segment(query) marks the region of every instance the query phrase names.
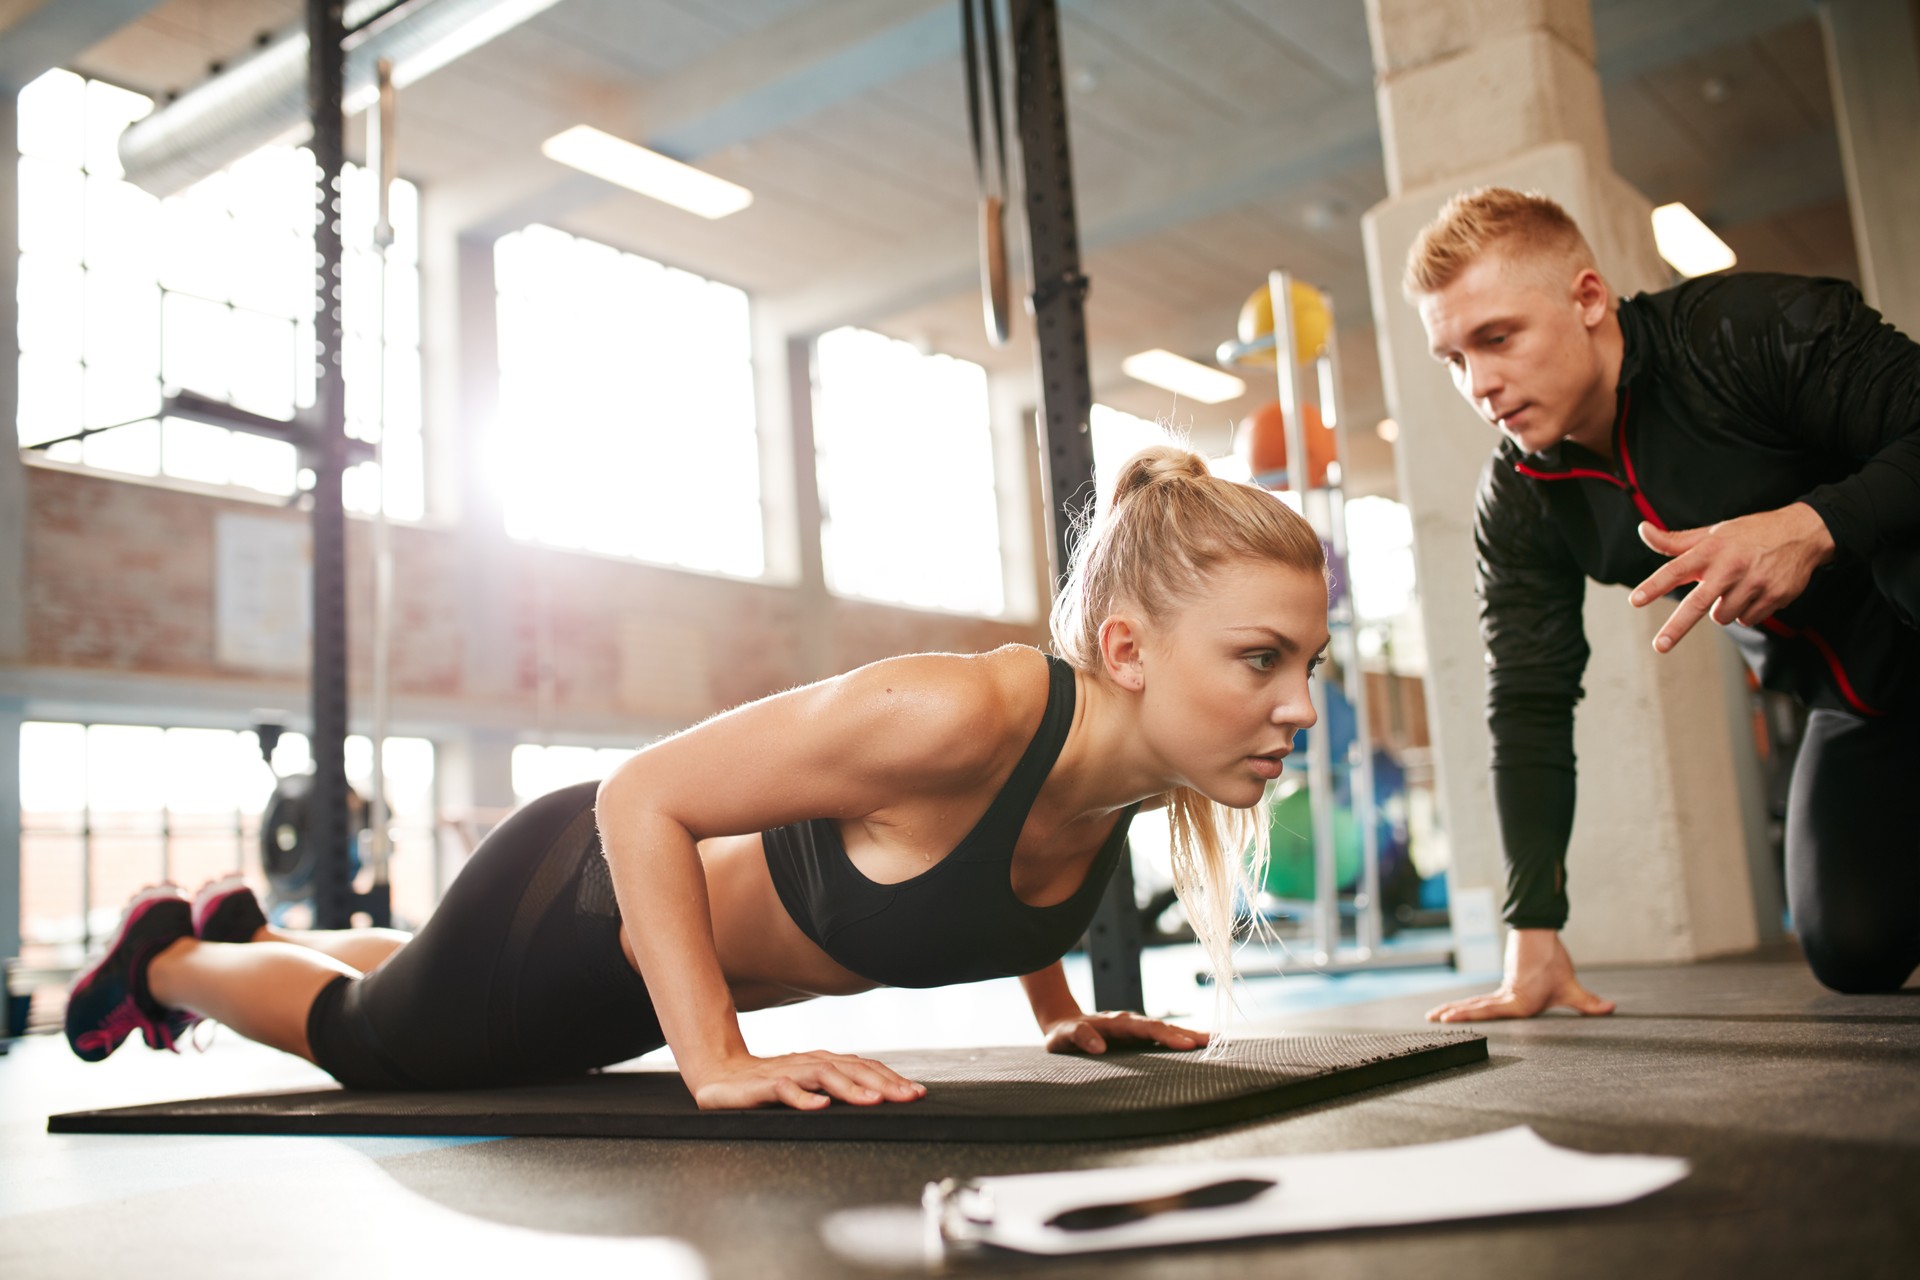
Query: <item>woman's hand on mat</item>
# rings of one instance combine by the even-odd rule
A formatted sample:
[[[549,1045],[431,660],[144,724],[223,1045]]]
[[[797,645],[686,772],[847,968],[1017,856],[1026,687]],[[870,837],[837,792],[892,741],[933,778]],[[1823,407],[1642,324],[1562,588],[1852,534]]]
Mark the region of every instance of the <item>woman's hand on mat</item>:
[[[741,1056],[730,1059],[689,1085],[698,1106],[703,1110],[744,1109],[779,1103],[800,1110],[818,1110],[837,1100],[856,1105],[915,1101],[926,1095],[925,1086],[906,1079],[880,1062],[851,1055],[816,1051],[770,1057]]]
[[[1572,961],[1555,929],[1511,929],[1508,936],[1502,987],[1490,994],[1449,1002],[1426,1012],[1429,1021],[1453,1022],[1532,1017],[1552,1007],[1569,1007],[1585,1015],[1605,1015],[1615,1011],[1615,1003],[1592,993],[1577,980]]]
[[[1046,1027],[1045,1048],[1052,1053],[1083,1052],[1093,1054],[1103,1053],[1110,1043],[1147,1042],[1174,1049],[1191,1050],[1208,1044],[1209,1033],[1189,1030],[1133,1012],[1079,1014],[1058,1020]]]

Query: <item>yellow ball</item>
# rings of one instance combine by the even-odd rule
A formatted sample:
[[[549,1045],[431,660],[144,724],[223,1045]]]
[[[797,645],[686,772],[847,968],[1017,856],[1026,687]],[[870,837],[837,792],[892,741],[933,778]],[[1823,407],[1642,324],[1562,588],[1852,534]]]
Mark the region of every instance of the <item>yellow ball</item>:
[[[1299,280],[1292,280],[1291,299],[1295,328],[1296,359],[1301,364],[1311,363],[1324,351],[1332,326],[1331,315],[1319,290]],[[1243,345],[1271,336],[1274,327],[1271,292],[1267,285],[1263,284],[1247,298],[1239,313],[1238,338]],[[1270,365],[1274,362],[1273,350],[1250,352],[1244,358],[1245,364]]]

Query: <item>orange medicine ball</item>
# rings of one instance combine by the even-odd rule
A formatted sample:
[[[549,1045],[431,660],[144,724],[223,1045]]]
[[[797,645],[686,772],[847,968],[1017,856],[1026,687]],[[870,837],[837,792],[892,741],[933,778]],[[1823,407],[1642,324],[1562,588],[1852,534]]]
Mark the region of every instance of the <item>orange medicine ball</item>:
[[[1287,451],[1284,416],[1281,405],[1274,401],[1262,405],[1240,422],[1236,435],[1236,450],[1247,462],[1256,480],[1264,481],[1287,469]],[[1326,427],[1316,406],[1310,403],[1302,407],[1309,465],[1309,488],[1326,486],[1328,465],[1337,460],[1337,443],[1334,431]]]

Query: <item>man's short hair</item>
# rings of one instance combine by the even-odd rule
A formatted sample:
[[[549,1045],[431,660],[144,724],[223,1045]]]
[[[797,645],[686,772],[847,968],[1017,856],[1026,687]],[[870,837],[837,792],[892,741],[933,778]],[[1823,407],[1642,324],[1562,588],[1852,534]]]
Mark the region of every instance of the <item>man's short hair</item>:
[[[1409,251],[1402,289],[1410,300],[1444,289],[1489,249],[1495,247],[1529,261],[1548,260],[1575,268],[1594,265],[1594,254],[1576,223],[1559,204],[1539,192],[1523,192],[1501,187],[1484,187],[1456,194],[1443,208],[1437,218],[1422,230]]]

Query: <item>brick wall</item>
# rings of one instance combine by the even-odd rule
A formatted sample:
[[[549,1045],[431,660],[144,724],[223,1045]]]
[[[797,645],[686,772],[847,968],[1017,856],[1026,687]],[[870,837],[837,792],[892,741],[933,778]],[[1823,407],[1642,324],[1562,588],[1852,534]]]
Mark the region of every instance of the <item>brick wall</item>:
[[[522,723],[562,729],[570,717],[603,726],[609,714],[657,723],[686,723],[803,680],[800,599],[791,589],[665,569],[540,547],[506,544],[497,567],[509,596],[514,662],[510,700]],[[223,511],[304,525],[302,513],[262,504],[39,466],[28,468],[27,663],[36,668],[263,683],[259,673],[221,665],[215,643],[215,521]],[[444,529],[394,526],[395,606],[391,668],[394,697],[458,701],[482,696],[469,678],[467,618],[460,597],[467,558],[456,534]],[[976,651],[1011,642],[1044,643],[1043,627],[833,600],[826,626],[837,670],[894,653],[939,650]],[[355,519],[348,526],[351,679],[364,690],[371,665],[371,527]]]

